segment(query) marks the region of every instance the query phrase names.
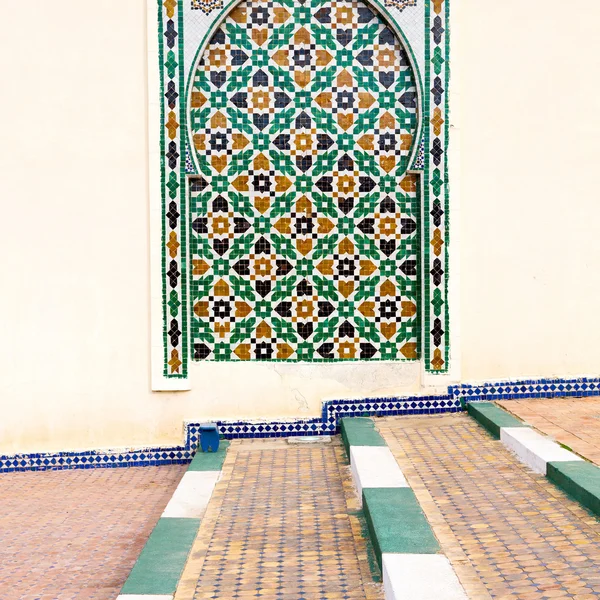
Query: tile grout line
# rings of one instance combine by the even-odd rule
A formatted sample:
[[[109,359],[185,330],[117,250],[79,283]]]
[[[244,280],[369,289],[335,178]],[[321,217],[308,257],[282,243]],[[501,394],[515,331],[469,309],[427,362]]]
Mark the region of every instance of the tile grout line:
[[[208,518],[208,508],[220,480],[225,472],[225,463],[227,463],[229,442],[222,440],[218,451],[209,453],[197,452],[174,492],[146,543],[119,594],[116,600],[173,600],[174,595],[195,539],[201,526]]]
[[[352,474],[366,518],[369,532],[382,573],[384,589],[386,600],[409,598],[413,600],[423,600],[436,597],[440,600],[466,600],[467,596],[449,559],[443,554],[439,544],[414,492],[385,441],[375,429],[374,421],[369,418],[344,418],[341,422],[342,440],[350,460]]]
[[[597,515],[600,515],[600,468],[560,445],[492,402],[474,402],[467,405],[468,414],[473,418],[495,438],[498,439],[526,465],[534,471],[545,476],[557,486],[586,508]]]

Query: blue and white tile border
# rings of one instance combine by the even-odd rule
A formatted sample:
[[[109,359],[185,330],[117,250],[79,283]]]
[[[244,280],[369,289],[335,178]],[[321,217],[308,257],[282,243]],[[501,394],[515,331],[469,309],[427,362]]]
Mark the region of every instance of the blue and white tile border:
[[[600,395],[600,378],[596,377],[566,378],[533,379],[514,381],[501,381],[493,383],[469,384],[461,384],[449,387],[449,394],[454,398],[467,403],[473,401],[484,401],[538,398],[581,397],[596,396]]]
[[[449,386],[447,394],[385,398],[369,398],[358,400],[331,400],[324,402],[320,418],[272,421],[219,421],[219,426],[224,439],[281,437],[315,435],[330,435],[339,432],[339,418],[346,416],[379,416],[434,414],[460,411],[470,402],[514,399],[600,396],[600,378],[585,378],[557,379],[536,379],[475,384],[462,384]],[[107,450],[97,450],[0,455],[0,472],[31,471],[70,469],[109,468],[174,464],[184,464],[191,461],[198,443],[198,423],[190,422],[184,424],[184,442],[181,446]]]

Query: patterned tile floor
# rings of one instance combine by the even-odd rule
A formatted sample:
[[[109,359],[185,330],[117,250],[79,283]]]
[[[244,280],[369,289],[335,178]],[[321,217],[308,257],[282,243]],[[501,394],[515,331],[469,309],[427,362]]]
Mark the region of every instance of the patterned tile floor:
[[[0,599],[5,600],[114,600],[154,526],[186,469],[185,465],[155,467],[56,471],[0,474]]]
[[[176,600],[259,598],[276,600],[383,599],[380,585],[373,582],[366,549],[357,517],[352,514],[358,509],[339,438],[328,443],[304,444],[289,444],[284,440],[247,440],[232,442],[224,465],[222,478],[215,489],[176,595]]]
[[[540,431],[550,436],[555,440],[569,447],[575,452],[600,465],[600,398],[562,398],[560,399],[538,399],[498,402],[499,405],[516,415]]]
[[[535,600],[554,598],[600,599],[600,521],[569,499],[543,476],[534,474],[465,414],[439,417],[377,419],[377,424],[413,488],[445,551],[454,565],[471,599],[496,598]]]

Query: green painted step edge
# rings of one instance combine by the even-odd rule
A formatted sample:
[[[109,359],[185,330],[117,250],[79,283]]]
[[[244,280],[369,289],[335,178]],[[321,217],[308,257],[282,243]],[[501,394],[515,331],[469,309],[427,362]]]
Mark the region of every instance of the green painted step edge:
[[[467,410],[470,416],[476,420],[497,439],[500,439],[500,429],[503,427],[527,427],[527,425],[499,407],[491,402],[472,402],[467,405]]]
[[[434,554],[441,552],[440,547],[414,493],[411,488],[364,488],[363,493],[363,508],[370,536],[380,568],[383,553]]]
[[[557,461],[547,463],[547,476],[550,480],[576,500],[595,514],[600,516],[600,468],[593,464],[585,461]]]
[[[219,444],[219,448],[217,452],[202,452],[200,446],[188,468],[188,471],[220,471],[224,462],[229,442],[225,440],[220,440]]]
[[[148,594],[159,595],[174,594],[200,524],[200,519],[182,518],[160,518],[150,536],[121,591],[121,594]]]
[[[350,453],[349,446],[384,446],[387,444],[376,430],[374,422],[371,418],[356,417],[350,418],[341,418],[341,434],[342,440],[348,454]]]

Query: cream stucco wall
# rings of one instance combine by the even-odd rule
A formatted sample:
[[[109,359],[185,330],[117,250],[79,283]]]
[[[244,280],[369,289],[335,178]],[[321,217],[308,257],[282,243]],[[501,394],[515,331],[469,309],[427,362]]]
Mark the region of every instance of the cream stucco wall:
[[[597,75],[600,71],[600,39],[597,34],[600,5],[592,0],[565,3],[555,0],[544,2],[460,0],[460,39],[458,43],[461,71],[461,292],[462,376],[464,380],[600,374],[600,312],[597,307],[600,290],[600,246],[597,233],[600,213],[598,174],[600,127],[600,99]]]
[[[192,365],[190,392],[151,393],[150,388],[149,239],[146,50],[146,6],[144,0],[103,0],[100,4],[67,0],[59,6],[39,0],[26,3],[0,0],[4,21],[11,24],[0,37],[1,110],[5,116],[0,154],[0,198],[3,229],[0,245],[2,283],[0,337],[0,453],[181,443],[183,420],[211,417],[280,417],[316,415],[323,398],[418,392],[419,366],[353,365],[310,367],[251,365]],[[594,306],[600,289],[595,220],[600,214],[594,191],[600,110],[594,92],[600,44],[592,28],[600,9],[590,0],[566,19],[557,0],[537,3],[454,0],[461,36],[453,41],[455,63],[461,86],[453,91],[461,112],[460,131],[460,305],[452,307],[460,321],[463,380],[600,373],[600,352],[595,350],[600,317]]]

